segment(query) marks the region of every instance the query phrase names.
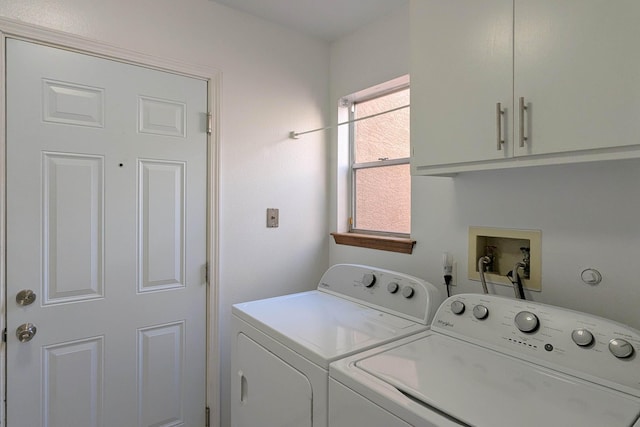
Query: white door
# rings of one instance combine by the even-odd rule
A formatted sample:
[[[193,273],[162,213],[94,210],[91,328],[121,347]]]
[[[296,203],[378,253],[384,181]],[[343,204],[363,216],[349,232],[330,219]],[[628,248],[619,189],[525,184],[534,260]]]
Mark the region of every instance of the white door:
[[[172,426],[202,427],[205,423],[206,315],[206,209],[207,139],[206,132],[207,82],[200,80],[16,40],[7,40],[7,378],[7,425],[13,427],[95,427]],[[29,322],[38,328],[29,342],[19,341],[15,329]],[[21,290],[32,290],[37,299],[29,305],[20,306],[16,299]]]

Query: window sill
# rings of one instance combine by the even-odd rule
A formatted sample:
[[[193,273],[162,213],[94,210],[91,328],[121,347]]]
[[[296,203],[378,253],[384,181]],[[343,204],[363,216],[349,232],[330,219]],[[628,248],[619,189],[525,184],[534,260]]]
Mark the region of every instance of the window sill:
[[[351,233],[331,233],[335,240],[336,244],[346,245],[387,251],[400,253],[411,254],[416,241],[408,238],[402,238],[382,236]]]

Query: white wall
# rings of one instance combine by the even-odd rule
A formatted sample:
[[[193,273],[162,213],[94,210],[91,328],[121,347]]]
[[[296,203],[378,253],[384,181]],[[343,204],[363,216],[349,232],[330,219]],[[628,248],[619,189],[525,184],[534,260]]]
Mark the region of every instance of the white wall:
[[[330,244],[330,263],[347,262],[368,263],[413,274],[438,285],[443,292],[441,258],[442,251],[450,251],[458,263],[457,272],[459,284],[452,292],[481,292],[480,283],[466,279],[468,226],[481,226],[542,230],[542,292],[526,293],[533,300],[593,313],[619,321],[640,329],[640,319],[637,306],[640,299],[640,282],[636,267],[640,259],[640,160],[627,160],[598,163],[530,168],[461,174],[454,178],[416,177],[412,178],[412,237],[418,241],[412,255],[408,255]],[[405,47],[409,46],[409,12],[407,8],[333,44],[331,48],[331,104],[336,105],[340,97],[409,72],[409,55]],[[339,179],[331,184],[331,229],[341,229],[345,196]],[[597,268],[602,274],[603,280],[599,286],[587,286],[580,279],[580,272],[587,267]],[[345,174],[334,149],[331,170]],[[510,287],[490,286],[490,290],[509,296],[514,295]],[[361,81],[354,77],[362,74]]]
[[[3,0],[0,4],[0,16],[75,34],[144,53],[219,69],[223,75],[221,111],[219,274],[221,345],[222,426],[228,425],[229,351],[230,308],[233,303],[314,288],[328,264],[327,191],[327,165],[326,134],[311,134],[297,141],[288,139],[288,131],[318,128],[327,122],[329,55],[328,45],[206,0],[113,0],[98,2],[82,0],[31,0]],[[280,228],[266,229],[267,207],[280,208]]]

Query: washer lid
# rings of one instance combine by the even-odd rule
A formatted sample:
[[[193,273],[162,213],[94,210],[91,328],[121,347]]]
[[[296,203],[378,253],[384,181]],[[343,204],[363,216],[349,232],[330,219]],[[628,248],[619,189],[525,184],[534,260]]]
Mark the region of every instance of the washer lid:
[[[233,305],[233,314],[315,363],[327,369],[330,362],[339,358],[427,329],[424,325],[373,309],[333,295],[317,291],[311,291]]]
[[[455,339],[436,334],[432,334],[424,338],[357,361],[356,366],[399,390],[412,401],[418,402],[429,409],[444,413],[465,425],[482,426],[514,426],[527,427],[552,426],[617,427],[633,425],[640,415],[640,400],[631,396],[580,380]]]

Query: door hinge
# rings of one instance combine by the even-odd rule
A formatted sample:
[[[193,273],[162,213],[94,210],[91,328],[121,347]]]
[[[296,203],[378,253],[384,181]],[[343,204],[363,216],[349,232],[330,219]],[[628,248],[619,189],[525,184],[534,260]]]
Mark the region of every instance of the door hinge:
[[[207,407],[205,409],[205,427],[210,427],[210,409],[211,408]]]
[[[205,283],[208,284],[209,284],[209,264],[207,261],[205,264]]]
[[[7,328],[4,328],[2,334],[2,340],[5,344],[7,341]]]
[[[213,113],[209,112],[207,114],[207,134],[210,135],[212,134],[212,114]]]

